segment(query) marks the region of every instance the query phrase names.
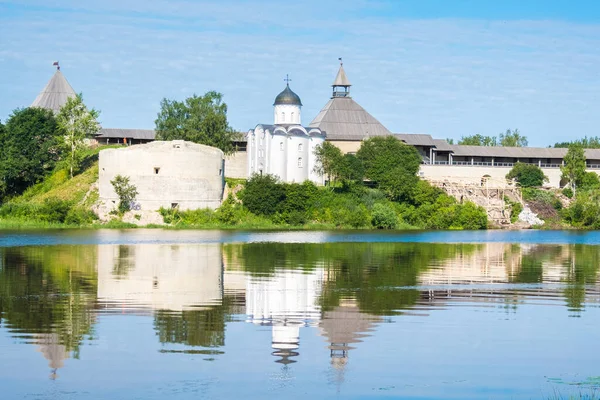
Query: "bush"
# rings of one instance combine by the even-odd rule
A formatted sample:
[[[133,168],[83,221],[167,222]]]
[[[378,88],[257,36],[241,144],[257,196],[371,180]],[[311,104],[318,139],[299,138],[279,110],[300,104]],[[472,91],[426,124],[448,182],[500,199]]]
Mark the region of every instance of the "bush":
[[[245,187],[238,195],[244,206],[254,214],[269,216],[274,214],[280,209],[280,204],[285,198],[285,190],[283,185],[278,184],[278,179],[274,176],[269,174],[263,175],[253,174],[251,178],[246,183]]]
[[[580,182],[579,183],[579,188],[582,189],[595,189],[600,187],[600,180],[598,175],[594,172],[585,172]]]
[[[371,221],[373,226],[378,229],[395,229],[398,224],[398,218],[393,208],[387,205],[380,203],[374,205],[372,212],[372,219]]]
[[[548,180],[541,169],[536,165],[517,162],[509,172],[506,176],[507,179],[515,179],[519,183],[521,187],[538,187],[542,186],[544,182]]]
[[[487,212],[481,207],[471,202],[467,202],[457,206],[455,221],[452,225],[452,227],[471,230],[486,229],[488,223]]]
[[[569,187],[565,187],[562,191],[563,195],[570,199],[573,198],[573,190]]]
[[[77,207],[74,207],[69,210],[65,218],[64,223],[72,225],[84,225],[89,224],[93,222],[98,219],[98,216],[92,211]]]
[[[227,198],[222,204],[216,211],[215,215],[218,221],[222,223],[230,225],[234,225],[242,221],[243,214],[242,207],[235,200],[231,193]]]

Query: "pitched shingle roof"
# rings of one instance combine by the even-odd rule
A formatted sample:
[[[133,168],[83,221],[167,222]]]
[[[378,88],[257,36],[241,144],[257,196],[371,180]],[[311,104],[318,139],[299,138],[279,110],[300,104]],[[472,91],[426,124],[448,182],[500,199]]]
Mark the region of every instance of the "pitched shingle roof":
[[[391,135],[390,131],[350,97],[341,97],[331,99],[309,125],[309,127],[314,127],[326,132],[328,140],[362,140],[370,137]]]
[[[431,135],[425,134],[411,134],[402,133],[398,134],[394,134],[395,137],[407,144],[415,146],[435,146],[435,142]]]
[[[151,140],[155,140],[156,134],[155,130],[135,129],[124,129],[106,128],[102,128],[96,138],[100,139],[103,138],[115,138],[119,139],[126,138],[132,139]]]
[[[45,87],[39,94],[30,107],[38,107],[48,109],[57,113],[66,102],[69,97],[75,97],[76,93],[63,75],[60,70],[57,70]]]

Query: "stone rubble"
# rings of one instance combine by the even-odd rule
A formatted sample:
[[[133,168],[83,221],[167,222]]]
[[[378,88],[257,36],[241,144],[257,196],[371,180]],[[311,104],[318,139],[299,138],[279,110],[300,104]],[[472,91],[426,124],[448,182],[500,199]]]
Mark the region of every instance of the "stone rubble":
[[[518,217],[519,221],[525,222],[526,223],[532,226],[537,225],[543,225],[544,221],[539,218],[536,214],[532,212],[528,205],[525,205]]]

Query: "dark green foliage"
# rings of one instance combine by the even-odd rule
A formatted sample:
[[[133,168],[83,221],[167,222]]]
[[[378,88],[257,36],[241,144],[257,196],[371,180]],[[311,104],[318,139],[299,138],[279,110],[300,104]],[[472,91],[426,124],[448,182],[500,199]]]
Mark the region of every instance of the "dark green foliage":
[[[562,211],[562,217],[568,222],[574,226],[584,228],[600,229],[600,192],[592,190],[588,190],[584,191],[580,191],[575,201],[567,208]]]
[[[546,177],[541,169],[536,165],[517,162],[509,172],[506,176],[507,179],[515,179],[519,183],[521,187],[538,187],[543,185],[544,181],[547,181],[547,177]]]
[[[581,189],[596,189],[600,188],[600,180],[598,175],[594,172],[585,172],[582,177],[579,183],[580,190]]]
[[[398,217],[395,212],[393,208],[389,206],[384,204],[379,203],[374,205],[372,212],[372,224],[375,228],[380,229],[395,229],[398,224]]]
[[[13,111],[4,128],[0,130],[0,193],[0,197],[13,196],[21,194],[27,188],[43,179],[54,167],[60,156],[60,142],[57,123],[51,111],[39,108],[26,108]]]
[[[523,209],[523,205],[519,202],[513,201],[508,198],[509,197],[504,197],[504,200],[506,204],[510,207],[511,211],[511,223],[515,223],[518,219],[519,214],[521,213]]]
[[[115,192],[119,198],[118,210],[121,214],[131,210],[132,204],[135,200],[138,193],[136,187],[129,183],[131,178],[121,175],[117,175],[111,182]]]
[[[418,171],[421,163],[421,158],[416,149],[412,146],[407,145],[392,136],[387,136],[383,137],[375,137],[364,141],[356,156],[363,162],[366,178],[375,182],[379,182],[386,177],[396,168],[403,168],[407,173],[415,175]]]
[[[570,199],[573,197],[573,192],[571,188],[569,187],[565,187],[562,191],[563,195]]]
[[[362,182],[364,178],[365,173],[363,164],[357,156],[353,154],[345,154],[342,159],[341,166],[339,169],[339,177],[344,183],[355,182]]]
[[[258,215],[270,216],[277,212],[279,205],[285,198],[285,189],[283,185],[278,184],[278,180],[275,176],[267,174],[265,175],[254,174],[247,182],[244,189],[238,195],[244,206],[251,212]]]
[[[460,137],[462,138],[458,141],[458,145],[463,145],[484,146],[497,146],[497,138],[492,136],[484,136],[480,134],[475,134],[475,135]]]
[[[226,155],[235,151],[232,143],[240,135],[230,127],[227,120],[227,106],[223,101],[223,95],[214,91],[209,91],[203,96],[194,95],[183,101],[179,101],[163,99],[161,103],[161,109],[155,122],[156,126],[156,140],[185,140],[220,148]]]

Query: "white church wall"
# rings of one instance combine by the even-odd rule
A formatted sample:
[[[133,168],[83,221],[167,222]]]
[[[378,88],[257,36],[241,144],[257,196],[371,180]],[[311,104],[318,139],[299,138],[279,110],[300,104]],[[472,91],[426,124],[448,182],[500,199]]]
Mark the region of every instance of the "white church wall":
[[[161,207],[169,208],[176,206],[182,209],[216,208],[220,206],[224,187],[224,156],[222,151],[212,147],[184,141],[158,141],[124,148],[101,150],[99,157],[99,196],[101,201],[117,206],[119,199],[110,182],[118,175],[130,177],[130,183],[137,188],[136,206],[143,210],[157,210]]]
[[[287,178],[287,172],[285,167],[286,163],[287,147],[288,141],[285,135],[275,133],[272,137],[272,142],[270,148],[270,168],[269,173],[273,174],[279,177],[280,180],[285,182]]]
[[[306,157],[303,150],[307,146],[307,141],[305,136],[291,135],[288,137],[287,158],[287,177],[286,181],[290,182],[301,183],[308,179],[308,175],[307,171],[308,169]],[[300,147],[302,150],[299,150],[299,145]]]

